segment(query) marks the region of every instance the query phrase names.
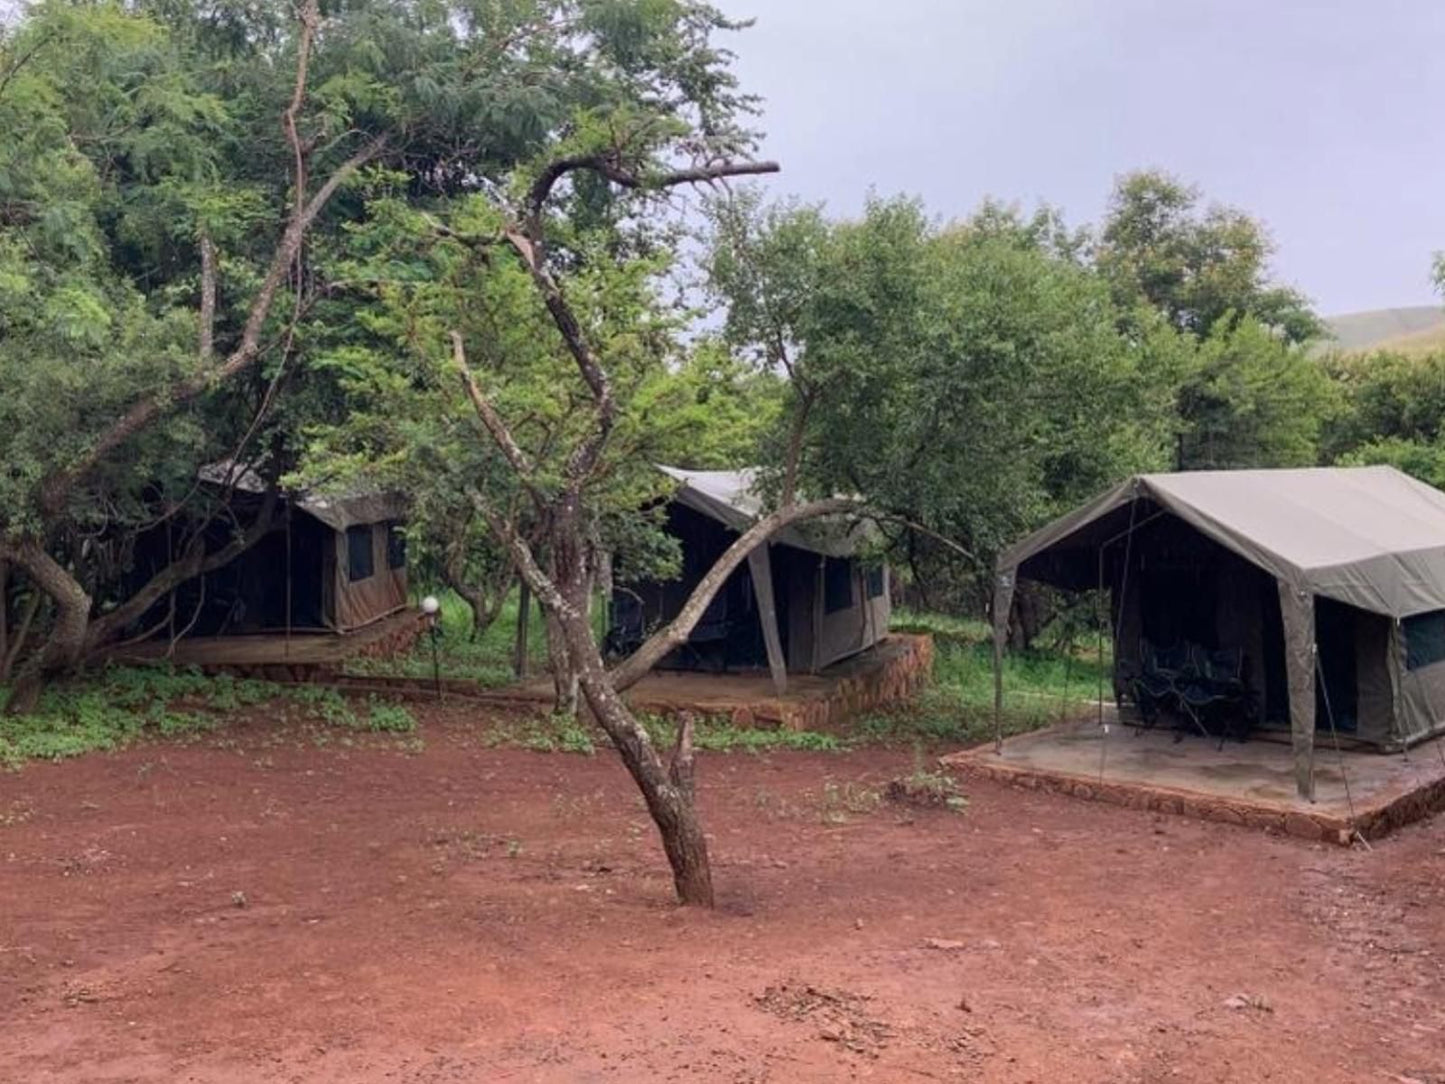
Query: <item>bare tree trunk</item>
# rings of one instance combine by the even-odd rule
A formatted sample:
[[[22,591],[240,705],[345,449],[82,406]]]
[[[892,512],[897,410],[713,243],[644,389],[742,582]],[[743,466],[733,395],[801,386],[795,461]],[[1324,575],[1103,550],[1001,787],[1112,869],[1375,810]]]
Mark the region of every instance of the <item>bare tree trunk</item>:
[[[602,605],[601,624],[601,636],[604,643],[611,630],[613,598],[615,587],[615,579],[613,569],[613,555],[610,550],[598,548],[596,559],[595,588]]]
[[[202,533],[198,532],[181,556],[159,571],[122,603],[89,623],[85,633],[83,653],[92,655],[117,640],[128,626],[142,617],[158,602],[181,585],[226,565],[258,543],[273,529],[278,496],[273,489],[268,494],[254,522],[220,549],[207,553]]]
[[[554,688],[553,714],[575,716],[579,703],[579,678],[573,665],[566,634],[558,620],[550,614],[543,613],[547,637],[549,661]]]
[[[443,583],[466,603],[471,613],[471,627],[469,637],[470,642],[476,643],[495,617],[488,604],[488,600],[483,590],[468,583],[462,578],[453,575],[444,569],[442,575]]]
[[[684,740],[680,740],[672,768],[666,767],[646,732],[616,690],[607,671],[589,619],[586,595],[589,587],[575,508],[563,508],[557,517],[550,570],[556,579],[540,568],[527,544],[503,521],[487,512],[494,530],[507,541],[521,576],[536,594],[545,614],[561,631],[582,692],[597,723],[604,729],[639,789],[658,829],[672,871],[678,900],[684,904],[712,907],[714,899],[707,845],[694,805],[690,726]]]
[[[1032,647],[1034,640],[1053,615],[1047,599],[1038,587],[1026,582],[1020,582],[1014,596],[1012,621],[1010,621],[1009,646],[1011,650],[1027,650]]]
[[[48,596],[55,605],[55,623],[44,649],[36,653],[16,677],[5,710],[10,715],[25,714],[35,709],[47,677],[77,667],[83,655],[92,601],[75,577],[49,555],[41,544],[31,538],[7,547],[5,555],[15,565],[23,570],[33,587]]]
[[[713,907],[714,898],[707,842],[695,809],[690,719],[684,721],[672,765],[666,767],[647,734],[610,682],[583,606],[577,604],[558,616],[574,659],[581,688],[593,716],[612,741],[628,771],[640,789],[657,828],[673,874],[676,893],[681,904]]]
[[[469,640],[475,643],[495,621],[501,610],[514,579],[514,573],[510,565],[503,566],[489,578],[484,576],[482,583],[473,583],[468,578],[463,555],[455,550],[442,562],[441,577],[446,586],[464,600],[471,612],[472,618]]]

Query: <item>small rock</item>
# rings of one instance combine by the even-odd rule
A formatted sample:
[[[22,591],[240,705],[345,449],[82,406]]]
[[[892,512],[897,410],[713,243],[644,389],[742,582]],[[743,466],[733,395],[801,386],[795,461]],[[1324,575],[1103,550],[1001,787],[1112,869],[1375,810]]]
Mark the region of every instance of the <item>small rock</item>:
[[[1266,1013],[1273,1012],[1273,1008],[1264,997],[1256,995],[1236,994],[1226,999],[1223,1003],[1224,1007],[1235,1010],[1251,1009]]]
[[[245,893],[240,891],[234,891],[231,896],[232,905],[238,908],[242,908],[246,907],[248,902]]]
[[[966,1013],[972,1013],[973,1008],[966,995],[961,997],[956,1008]]]
[[[965,942],[954,940],[949,940],[931,937],[925,939],[924,943],[925,947],[942,951],[957,951],[965,948]]]
[[[864,921],[860,918],[856,918],[854,923],[855,929],[862,930],[864,927]]]

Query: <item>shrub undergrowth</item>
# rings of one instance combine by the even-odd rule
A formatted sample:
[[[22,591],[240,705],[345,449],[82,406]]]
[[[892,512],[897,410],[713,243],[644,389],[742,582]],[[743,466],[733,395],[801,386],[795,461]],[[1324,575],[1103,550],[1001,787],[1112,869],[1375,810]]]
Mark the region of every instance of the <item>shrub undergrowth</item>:
[[[403,706],[373,699],[360,711],[333,689],[316,686],[287,687],[263,681],[201,674],[198,670],[139,666],[109,668],[92,678],[48,688],[33,714],[0,717],[0,764],[13,768],[30,759],[59,759],[93,751],[115,749],[145,738],[196,735],[216,730],[238,711],[268,703],[295,706],[303,720],[354,731],[404,734],[415,729],[415,720]]]
[[[300,719],[336,731],[405,734],[415,730],[415,721],[406,707],[375,698],[358,704],[323,686],[286,687],[262,681],[203,675],[200,671],[153,666],[112,668],[88,679],[51,688],[33,715],[0,718],[0,765],[15,766],[29,759],[53,759],[119,747],[144,738],[202,734],[219,728],[230,715],[272,701],[282,706],[281,717],[297,711]],[[707,752],[840,751],[870,745],[967,746],[994,737],[992,654],[988,628],[982,621],[904,612],[895,618],[895,629],[931,632],[936,640],[933,679],[910,703],[865,716],[834,732],[736,727],[725,717],[703,717],[695,723],[694,746]],[[1042,727],[1091,709],[1107,666],[1093,643],[1070,650],[1045,648],[1006,655],[1004,669],[1005,708],[1002,719],[1004,736]],[[477,735],[485,744],[552,753],[592,754],[609,743],[599,728],[576,718],[543,714],[521,716],[504,713],[487,716]],[[510,646],[516,601],[477,644],[468,643],[464,608],[455,604],[443,610],[449,654],[444,673],[475,678],[484,685],[502,683],[510,677]],[[647,715],[641,720],[659,749],[669,749],[676,739],[675,720]],[[430,647],[425,639],[390,672],[430,671]]]

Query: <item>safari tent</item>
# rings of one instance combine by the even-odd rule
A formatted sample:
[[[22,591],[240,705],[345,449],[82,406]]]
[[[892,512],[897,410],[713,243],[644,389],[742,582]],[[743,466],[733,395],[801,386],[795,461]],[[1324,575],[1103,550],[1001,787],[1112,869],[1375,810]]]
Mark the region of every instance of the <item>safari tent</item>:
[[[1213,650],[1227,648],[1242,655],[1248,709],[1261,727],[1287,729],[1293,747],[1297,790],[1312,798],[1316,730],[1378,750],[1398,750],[1445,731],[1445,494],[1392,468],[1377,467],[1192,472],[1135,476],[1014,545],[998,560],[994,602],[996,704],[1002,704],[999,672],[1016,585],[1024,579],[1069,590],[1100,589],[1109,594],[1117,700],[1128,695],[1127,675],[1142,667],[1148,646],[1188,640]]]
[[[286,632],[350,632],[370,624],[407,606],[406,550],[403,529],[407,505],[401,494],[357,488],[342,494],[294,493],[283,498],[270,532],[234,560],[179,590],[176,611],[195,618],[188,622],[187,635],[204,636]],[[234,522],[217,520],[207,527],[210,549],[220,549],[236,526],[254,522],[263,504],[266,485],[253,470],[234,470],[226,461],[204,466],[198,474],[202,485],[224,492]],[[160,530],[150,532],[137,547],[134,573],[143,580],[169,561],[166,535]]]
[[[726,581],[687,642],[664,660],[663,668],[727,670],[767,666],[778,693],[786,690],[788,673],[812,673],[872,646],[887,634],[890,612],[887,567],[858,560],[866,528],[836,520],[804,522],[781,530]],[[693,471],[661,467],[678,485],[667,508],[667,530],[681,542],[683,569],[678,580],[620,583],[614,592],[609,642],[618,653],[627,653],[653,629],[673,618],[716,559],[757,519],[763,509],[755,471]]]

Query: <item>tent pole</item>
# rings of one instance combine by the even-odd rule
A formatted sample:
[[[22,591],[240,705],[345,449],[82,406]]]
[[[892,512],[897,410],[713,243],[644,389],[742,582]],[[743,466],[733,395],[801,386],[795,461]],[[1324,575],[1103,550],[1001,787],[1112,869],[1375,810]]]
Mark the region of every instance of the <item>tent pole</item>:
[[[1363,837],[1356,826],[1357,819],[1350,786],[1328,689],[1317,649],[1314,654],[1315,675],[1320,689],[1329,723],[1335,752],[1350,815],[1350,826],[1352,837],[1359,837],[1363,842]],[[1313,771],[1313,749],[1311,755],[1311,771]]]
[[[283,657],[289,659],[291,643],[293,612],[292,528],[291,502],[288,498],[286,502],[285,533],[285,547],[286,551],[285,566],[286,585],[285,598],[285,636]]]
[[[1104,547],[1099,549],[1098,574],[1098,591],[1096,597],[1095,612],[1097,636],[1098,681],[1097,686],[1097,723],[1101,728],[1104,724],[1104,674],[1103,670],[1104,652],[1104,629],[1099,610],[1104,589]]]
[[[995,754],[1001,756],[1003,740],[1003,680],[1002,671],[1003,653],[1011,616],[1016,569],[996,574],[992,606],[993,644]]]
[[[1001,755],[1003,738],[1002,717],[1003,686],[1002,681],[1002,637],[998,624],[1000,619],[996,614],[995,619],[994,650],[993,657],[995,753]],[[1002,619],[1006,622],[1006,617]]]

